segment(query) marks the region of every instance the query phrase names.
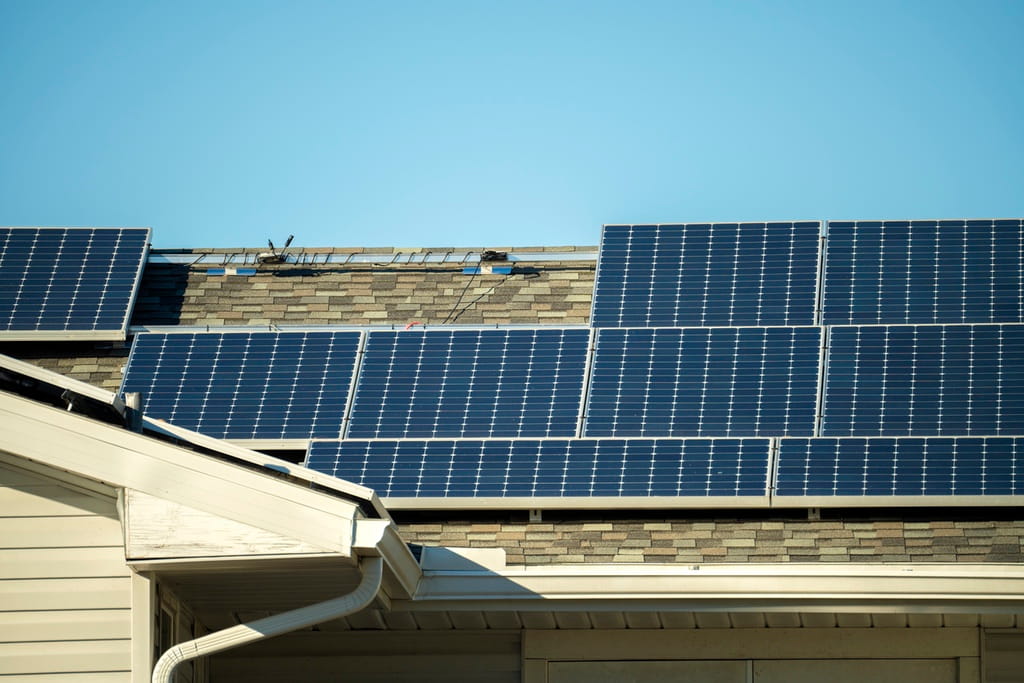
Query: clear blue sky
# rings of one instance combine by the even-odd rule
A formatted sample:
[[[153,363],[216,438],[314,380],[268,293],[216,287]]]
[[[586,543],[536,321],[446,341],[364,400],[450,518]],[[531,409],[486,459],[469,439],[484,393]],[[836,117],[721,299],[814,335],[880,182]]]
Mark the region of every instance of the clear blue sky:
[[[1020,217],[1024,211],[1024,1],[606,2],[311,2],[141,2],[0,0],[0,225],[152,225],[155,247],[258,246],[296,234],[295,246],[477,246],[597,244],[601,223],[860,218]]]

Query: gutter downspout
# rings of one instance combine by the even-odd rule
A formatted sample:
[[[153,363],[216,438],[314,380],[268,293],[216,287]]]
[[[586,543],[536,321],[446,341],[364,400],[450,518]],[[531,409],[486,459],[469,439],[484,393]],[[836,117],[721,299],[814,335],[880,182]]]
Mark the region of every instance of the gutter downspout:
[[[358,586],[349,594],[329,600],[218,631],[172,647],[159,658],[153,670],[152,683],[173,683],[174,671],[178,665],[191,660],[241,646],[251,642],[272,637],[354,613],[370,604],[380,590],[383,573],[383,557],[365,557],[359,562],[363,576]]]

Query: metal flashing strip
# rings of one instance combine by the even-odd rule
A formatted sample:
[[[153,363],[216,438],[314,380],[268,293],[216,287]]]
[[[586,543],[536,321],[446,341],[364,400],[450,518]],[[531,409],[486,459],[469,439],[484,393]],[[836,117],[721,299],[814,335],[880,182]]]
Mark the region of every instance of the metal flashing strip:
[[[468,266],[463,268],[462,273],[468,275],[485,275],[489,274],[502,275],[510,275],[513,271],[513,266],[502,266],[483,265],[479,266]]]
[[[532,329],[575,329],[590,330],[589,326],[582,324],[560,324],[556,326],[536,324],[492,324],[488,325],[472,324],[417,324],[411,328],[407,322],[375,325],[335,324],[314,325],[304,324],[282,324],[225,326],[195,325],[134,325],[129,328],[129,335],[150,333],[169,334],[219,334],[269,332],[323,332],[346,331],[398,331],[453,330],[501,330],[514,329],[519,330]]]
[[[770,507],[769,496],[719,496],[697,497],[663,496],[583,497],[498,497],[476,498],[465,497],[433,498],[381,497],[381,503],[390,510],[415,510],[420,511],[443,510],[625,510],[765,508]]]
[[[310,444],[310,439],[223,439],[227,442],[243,448],[260,451],[271,450],[275,451],[286,450],[306,450]]]
[[[482,250],[449,250],[437,251],[386,253],[361,253],[311,252],[295,251],[284,254],[284,265],[301,265],[305,266],[326,265],[416,265],[445,264],[459,265],[476,264],[482,261]],[[260,265],[259,253],[242,251],[227,253],[193,251],[153,250],[149,256],[148,263],[156,265],[220,266],[235,265]],[[597,248],[583,250],[562,252],[507,252],[507,262],[529,262],[596,261]]]
[[[220,275],[225,276],[229,275],[248,276],[256,275],[258,271],[256,268],[241,268],[231,266],[233,267],[215,268],[206,269],[206,275]]]

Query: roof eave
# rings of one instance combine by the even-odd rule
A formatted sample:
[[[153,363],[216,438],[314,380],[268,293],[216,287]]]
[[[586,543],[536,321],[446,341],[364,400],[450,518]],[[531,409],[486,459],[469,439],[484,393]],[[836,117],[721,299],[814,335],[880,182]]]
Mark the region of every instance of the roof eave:
[[[859,613],[869,612],[1018,613],[1024,610],[1024,567],[1012,564],[853,564],[833,565],[780,563],[731,565],[622,565],[595,564],[470,571],[425,571],[414,601],[395,605],[397,609],[412,610],[617,611],[812,612]]]

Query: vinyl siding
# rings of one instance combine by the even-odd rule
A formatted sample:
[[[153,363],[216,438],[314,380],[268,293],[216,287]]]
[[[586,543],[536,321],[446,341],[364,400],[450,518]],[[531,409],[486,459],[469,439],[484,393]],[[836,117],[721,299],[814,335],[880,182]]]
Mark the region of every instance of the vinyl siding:
[[[323,631],[294,633],[216,656],[211,659],[211,681],[218,683],[253,683],[301,680],[305,683],[326,683],[341,680],[359,681],[365,683],[454,683],[518,683],[521,679],[520,633],[503,632],[338,632]]]
[[[131,599],[130,574],[125,562],[121,528],[114,499],[65,485],[39,475],[0,465],[0,673],[4,682],[61,683],[130,680]]]
[[[984,683],[1018,683],[1024,680],[1024,630],[990,631],[985,634],[984,643]]]

